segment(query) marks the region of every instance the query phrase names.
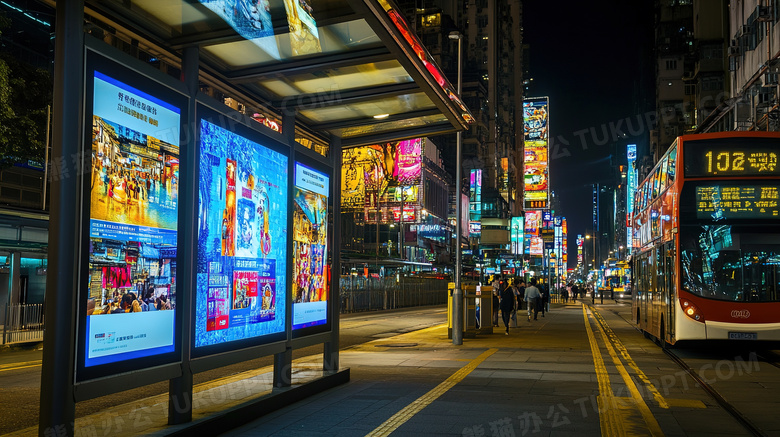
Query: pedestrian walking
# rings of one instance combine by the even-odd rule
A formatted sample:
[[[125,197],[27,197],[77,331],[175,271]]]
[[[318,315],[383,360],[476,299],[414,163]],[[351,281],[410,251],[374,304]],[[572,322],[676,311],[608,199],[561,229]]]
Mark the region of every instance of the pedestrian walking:
[[[571,296],[573,303],[576,303],[579,292],[579,289],[576,283],[572,286],[571,292]]]
[[[492,302],[493,324],[494,328],[499,326],[498,321],[499,303],[500,305],[499,292],[497,287],[492,290]]]
[[[511,315],[515,308],[515,296],[513,290],[508,285],[506,281],[501,281],[499,286],[500,288],[500,308],[502,313],[502,317],[506,330],[505,335],[509,335],[509,323]]]
[[[533,312],[534,320],[538,320],[537,319],[538,312],[536,302],[541,296],[539,289],[535,286],[537,282],[535,278],[532,278],[529,286],[525,288],[524,297],[527,307],[528,321],[531,322],[531,315]]]
[[[546,304],[549,299],[549,290],[546,284],[542,282],[537,286],[540,292],[540,296],[537,300],[536,305],[537,303],[537,312],[541,312],[543,317],[545,317],[546,309]]]

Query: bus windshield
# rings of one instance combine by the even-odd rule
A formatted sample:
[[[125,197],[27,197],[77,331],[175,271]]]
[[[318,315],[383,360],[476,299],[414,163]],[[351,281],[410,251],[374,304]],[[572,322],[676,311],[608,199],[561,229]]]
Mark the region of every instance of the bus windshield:
[[[734,225],[723,223],[712,223],[708,224],[686,225],[681,227],[680,238],[682,285],[687,291],[706,298],[729,301],[754,302],[780,301],[780,227],[761,225]]]

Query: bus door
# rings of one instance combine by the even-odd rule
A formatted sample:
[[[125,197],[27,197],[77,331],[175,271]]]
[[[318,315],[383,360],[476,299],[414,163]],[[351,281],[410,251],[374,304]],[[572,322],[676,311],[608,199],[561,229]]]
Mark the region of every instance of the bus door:
[[[653,251],[653,261],[652,266],[655,270],[653,277],[654,282],[653,293],[652,317],[653,327],[653,333],[661,339],[661,320],[664,307],[665,284],[664,255],[663,246],[662,244],[655,247]]]
[[[676,294],[675,279],[676,275],[675,250],[674,241],[670,241],[664,245],[665,283],[666,296],[664,300],[666,309],[664,318],[666,325],[666,331],[670,338],[674,338],[675,334],[675,322]]]
[[[640,283],[641,290],[640,307],[640,316],[642,329],[649,332],[649,327],[648,322],[649,318],[648,314],[649,310],[649,302],[651,291],[652,276],[649,271],[649,265],[650,251],[641,256],[640,261],[641,270]]]

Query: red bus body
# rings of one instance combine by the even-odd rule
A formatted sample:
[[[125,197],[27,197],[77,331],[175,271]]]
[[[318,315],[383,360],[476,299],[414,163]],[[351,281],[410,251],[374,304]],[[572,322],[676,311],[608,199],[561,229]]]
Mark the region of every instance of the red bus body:
[[[637,188],[632,219],[632,318],[641,330],[659,339],[665,345],[687,340],[731,340],[780,341],[780,278],[777,253],[755,248],[764,241],[773,249],[780,239],[776,199],[760,200],[767,208],[756,208],[756,189],[770,197],[777,193],[771,188],[780,184],[780,169],[776,160],[780,152],[780,132],[721,132],[678,137],[664,156]],[[758,255],[745,259],[750,252],[766,257],[760,266],[752,265],[761,262]],[[685,162],[686,155],[692,158],[687,167]],[[707,256],[697,257],[697,249]],[[709,237],[715,244],[706,246]],[[695,266],[704,266],[700,272]],[[692,237],[699,231],[698,239]]]

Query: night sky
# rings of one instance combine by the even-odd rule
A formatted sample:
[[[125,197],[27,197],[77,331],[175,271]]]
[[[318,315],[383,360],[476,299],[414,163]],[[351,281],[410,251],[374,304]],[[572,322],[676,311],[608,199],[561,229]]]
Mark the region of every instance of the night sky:
[[[652,0],[587,2],[581,1],[536,1],[524,2],[523,23],[525,44],[530,45],[530,74],[534,81],[525,97],[548,96],[550,100],[550,184],[561,202],[556,214],[567,217],[569,236],[569,267],[576,266],[576,235],[591,232],[591,183],[611,183],[610,158],[618,164],[625,163],[625,145],[631,143],[639,144],[639,155],[646,153],[649,136],[646,113],[654,109],[654,66],[652,58],[652,33],[653,13]]]

